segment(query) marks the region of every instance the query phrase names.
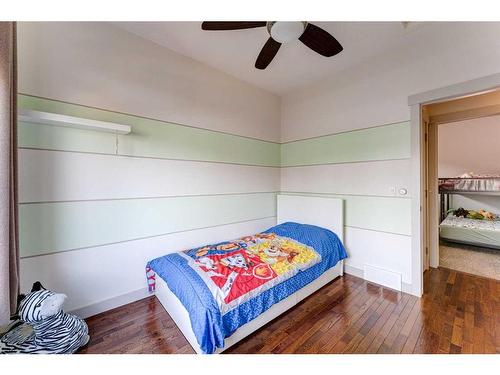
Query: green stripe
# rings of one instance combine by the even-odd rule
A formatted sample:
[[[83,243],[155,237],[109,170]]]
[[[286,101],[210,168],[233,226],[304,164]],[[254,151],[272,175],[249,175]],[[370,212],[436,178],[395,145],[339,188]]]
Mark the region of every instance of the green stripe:
[[[18,133],[19,147],[41,149],[99,153],[108,154],[115,154],[116,148],[116,136],[113,134],[54,126],[19,122],[18,127]]]
[[[286,143],[281,145],[281,166],[288,166],[311,165],[321,164],[354,162],[376,160],[402,159],[411,157],[410,140],[410,122],[402,122],[373,128],[364,129],[338,134]]]
[[[299,193],[283,192],[283,194],[312,196],[331,197],[344,199],[345,221],[345,225],[371,230],[387,232],[405,235],[411,235],[411,199],[406,199],[386,197],[360,196],[339,195],[329,194]]]
[[[132,126],[132,134],[117,136],[105,133],[60,127],[21,123],[19,127],[19,146],[23,147],[85,152],[93,152],[143,157],[153,157],[171,159],[222,162],[264,166],[292,166],[410,158],[410,122],[404,122],[292,142],[279,144],[239,136],[186,126],[52,100],[24,95],[19,95],[19,107],[124,124]]]
[[[128,135],[119,135],[118,146],[119,153],[123,155],[167,158],[187,160],[199,160],[265,166],[280,166],[280,145],[236,136],[175,125],[166,124],[159,126],[154,121],[142,119],[133,126],[133,133]]]
[[[276,193],[263,193],[261,194],[186,197],[128,200],[51,203],[20,205],[20,240],[21,256],[30,256],[94,246],[181,231],[226,224],[236,222],[274,216],[276,215]]]
[[[134,116],[46,99],[23,95],[19,95],[19,108],[37,110],[129,125],[132,127],[132,133],[127,135],[119,135],[117,145],[115,135],[93,131],[35,124],[29,124],[21,123],[19,133],[19,146],[23,147],[85,152],[94,152],[132,156],[187,160],[195,160],[232,163],[265,166],[280,166],[280,148],[279,144],[223,133]]]

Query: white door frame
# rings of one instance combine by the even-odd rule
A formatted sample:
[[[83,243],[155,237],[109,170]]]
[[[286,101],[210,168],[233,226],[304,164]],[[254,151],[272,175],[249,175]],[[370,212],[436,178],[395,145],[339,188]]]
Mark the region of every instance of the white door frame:
[[[463,97],[482,92],[486,92],[500,88],[500,73],[495,74],[437,89],[413,95],[408,98],[408,103],[411,109],[411,190],[413,194],[411,212],[412,217],[411,224],[412,242],[411,246],[412,250],[412,288],[411,293],[418,296],[423,295],[423,281],[424,251],[423,247],[424,241],[424,219],[421,213],[422,208],[423,184],[423,170],[422,166],[423,158],[422,148],[423,142],[423,128],[421,125],[421,109],[422,105]]]

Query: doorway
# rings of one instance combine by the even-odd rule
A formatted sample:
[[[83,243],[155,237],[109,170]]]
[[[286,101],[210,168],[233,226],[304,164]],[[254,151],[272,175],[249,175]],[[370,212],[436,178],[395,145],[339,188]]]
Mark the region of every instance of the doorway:
[[[421,110],[421,125],[423,133],[422,164],[424,238],[423,247],[423,271],[439,266],[490,278],[499,278],[500,272],[500,175],[500,148],[498,144],[500,124],[500,89],[486,92],[474,93],[468,96],[422,105]]]
[[[431,263],[433,257],[436,258],[435,254],[431,254],[430,248],[426,251],[425,244],[430,242],[432,237],[428,237],[426,208],[427,204],[425,197],[427,188],[425,167],[427,162],[425,155],[425,135],[423,121],[425,114],[422,109],[425,105],[438,103],[467,97],[498,90],[500,89],[500,72],[491,75],[420,93],[409,96],[408,101],[411,111],[411,189],[412,193],[411,214],[411,228],[412,232],[411,247],[411,258],[412,284],[411,293],[418,296],[422,296],[424,288],[423,275],[427,263],[431,267],[437,267],[439,263],[435,261]]]

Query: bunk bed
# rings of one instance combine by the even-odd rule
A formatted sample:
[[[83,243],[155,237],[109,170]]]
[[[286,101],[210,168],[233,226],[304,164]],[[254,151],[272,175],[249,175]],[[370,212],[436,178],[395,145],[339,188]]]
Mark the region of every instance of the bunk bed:
[[[439,178],[440,210],[441,223],[440,226],[440,238],[447,241],[495,249],[500,249],[500,219],[497,215],[493,220],[480,220],[463,217],[457,217],[452,213],[448,213],[450,209],[450,197],[452,194],[465,195],[479,195],[498,196],[500,199],[500,175],[482,175],[480,176],[470,174],[459,177],[445,178]]]

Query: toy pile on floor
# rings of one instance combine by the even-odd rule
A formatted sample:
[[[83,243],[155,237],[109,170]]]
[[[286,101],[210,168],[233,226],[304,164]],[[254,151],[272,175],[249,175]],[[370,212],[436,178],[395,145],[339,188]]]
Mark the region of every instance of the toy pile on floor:
[[[21,299],[18,308],[17,320],[9,325],[9,330],[0,337],[0,354],[32,353],[37,354],[68,354],[76,352],[79,348],[87,344],[90,339],[87,324],[79,317],[65,313],[62,309],[66,295],[47,290],[37,281],[33,286],[32,291]]]
[[[482,220],[495,220],[499,217],[497,215],[491,212],[480,209],[479,211],[471,210],[467,210],[461,207],[457,209],[453,209],[448,212],[450,212],[457,217],[462,217],[471,219]]]

